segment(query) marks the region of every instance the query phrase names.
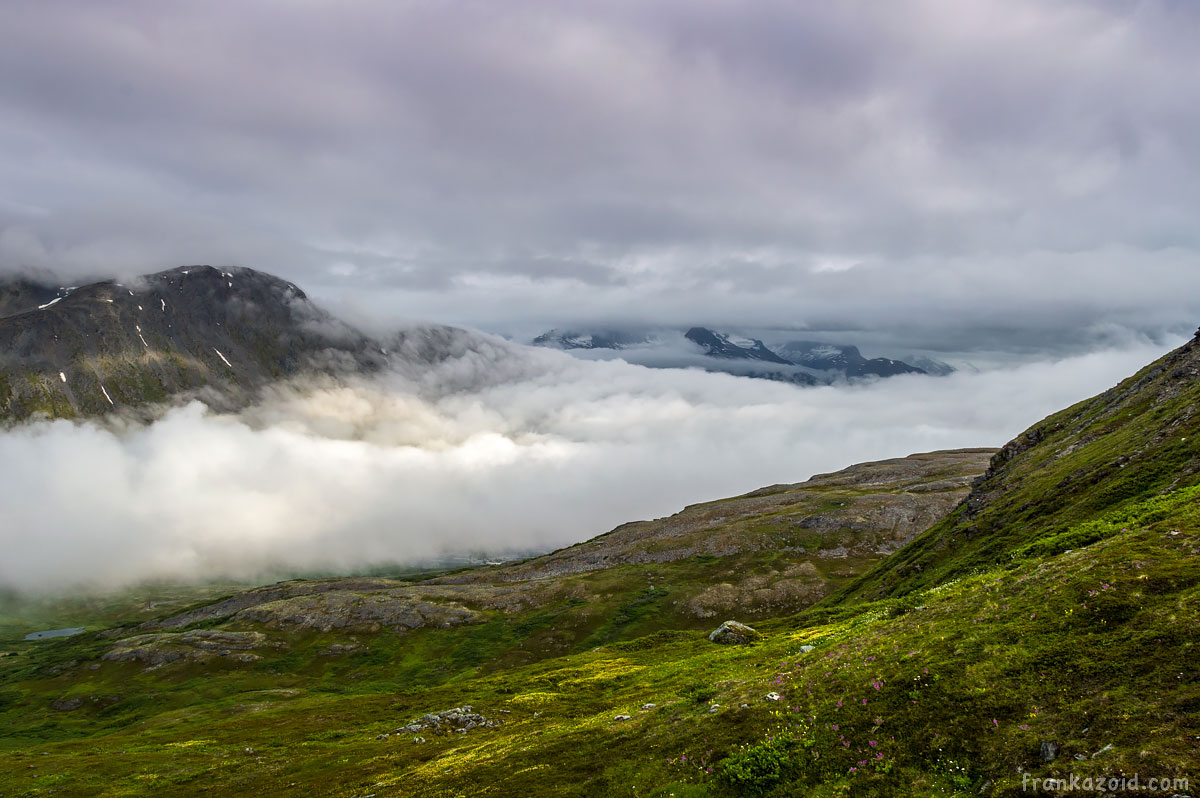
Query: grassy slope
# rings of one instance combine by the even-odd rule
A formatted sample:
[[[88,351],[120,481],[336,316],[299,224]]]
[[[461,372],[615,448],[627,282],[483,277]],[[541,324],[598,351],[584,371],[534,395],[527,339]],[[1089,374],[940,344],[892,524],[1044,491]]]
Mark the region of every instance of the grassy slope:
[[[1009,449],[966,507],[839,594],[797,615],[762,623],[765,639],[753,647],[719,648],[694,632],[662,632],[550,658],[490,657],[553,634],[566,607],[544,609],[510,622],[373,639],[368,650],[331,663],[313,654],[329,641],[318,634],[254,668],[191,664],[148,672],[124,663],[85,664],[107,645],[97,638],[52,642],[0,661],[0,719],[12,730],[0,743],[0,794],[17,795],[265,794],[360,795],[1021,795],[1021,774],[1200,778],[1200,678],[1194,650],[1200,633],[1200,512],[1194,499],[1199,447],[1191,432],[1195,347],[1190,344],[1111,392],[1045,420]],[[410,734],[375,739],[421,714],[468,703],[503,726],[415,742]],[[601,625],[635,609],[649,566],[633,566],[623,601],[598,613]],[[623,630],[632,635],[672,624],[649,614]],[[50,699],[84,697],[84,709],[63,713],[47,708]],[[1042,762],[1042,743],[1058,745],[1055,762]]]
[[[1057,538],[1051,549],[1064,550],[1089,539],[1086,533],[1075,542],[1067,532],[1129,503],[1200,483],[1200,412],[1200,345],[1194,340],[1097,397],[1079,403],[1036,424],[1003,449],[992,468],[965,505],[907,546],[903,551],[844,590],[835,600],[877,598],[935,585],[951,577],[1011,560],[1015,552],[1034,542]]]

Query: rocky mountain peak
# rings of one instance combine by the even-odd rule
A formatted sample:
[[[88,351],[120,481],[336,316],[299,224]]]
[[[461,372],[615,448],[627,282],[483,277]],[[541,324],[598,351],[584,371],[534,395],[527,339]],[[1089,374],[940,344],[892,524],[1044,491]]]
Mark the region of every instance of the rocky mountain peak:
[[[0,417],[21,419],[36,414],[71,417],[102,414],[118,406],[137,406],[158,402],[180,393],[200,391],[219,405],[240,406],[264,383],[338,359],[356,368],[379,366],[379,349],[364,335],[319,310],[295,284],[252,269],[185,266],[126,281],[107,280],[78,286],[53,287],[20,277],[0,284]]]

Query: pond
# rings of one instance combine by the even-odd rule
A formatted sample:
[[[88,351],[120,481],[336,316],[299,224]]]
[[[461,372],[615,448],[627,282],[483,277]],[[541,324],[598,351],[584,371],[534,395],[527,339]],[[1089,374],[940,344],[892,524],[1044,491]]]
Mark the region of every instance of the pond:
[[[64,637],[75,635],[84,631],[84,627],[75,627],[71,628],[67,628],[43,631],[27,634],[23,639],[27,641]]]

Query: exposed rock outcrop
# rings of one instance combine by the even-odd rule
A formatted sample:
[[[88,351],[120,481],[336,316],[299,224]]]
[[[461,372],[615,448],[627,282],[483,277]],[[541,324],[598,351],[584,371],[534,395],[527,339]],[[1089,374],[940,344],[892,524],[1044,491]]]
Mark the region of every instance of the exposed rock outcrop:
[[[499,725],[499,722],[475,712],[472,706],[466,705],[443,711],[424,715],[405,726],[395,729],[395,734],[416,734],[422,732],[430,732],[435,734],[464,733],[481,728],[493,728]]]
[[[177,629],[192,625],[230,617],[247,608],[292,597],[318,594],[333,591],[369,591],[390,589],[405,584],[394,580],[367,578],[350,578],[326,580],[291,580],[242,592],[225,599],[164,618],[143,623],[139,628],[146,631]]]
[[[751,643],[761,638],[761,634],[752,627],[733,620],[727,620],[707,636],[712,642],[724,645],[743,645]]]
[[[256,632],[235,632],[219,630],[194,630],[182,633],[160,633],[135,636],[118,641],[116,647],[102,656],[103,661],[128,662],[136,661],[154,667],[178,661],[202,662],[221,657],[238,662],[247,663],[259,660],[261,656],[251,652],[257,649],[283,647],[278,643],[272,643],[264,634]]]
[[[801,562],[779,571],[774,569],[765,573],[751,574],[739,580],[711,585],[684,603],[684,609],[691,615],[698,618],[710,618],[740,609],[744,612],[765,613],[814,603],[826,594],[826,584],[811,562]]]
[[[276,628],[311,629],[326,632],[336,630],[370,633],[384,630],[405,631],[429,627],[446,627],[481,622],[484,618],[483,614],[454,603],[434,603],[387,591],[379,593],[358,593],[343,591],[332,591],[313,595],[299,596],[258,605],[242,611],[235,616],[235,620],[257,623]]]

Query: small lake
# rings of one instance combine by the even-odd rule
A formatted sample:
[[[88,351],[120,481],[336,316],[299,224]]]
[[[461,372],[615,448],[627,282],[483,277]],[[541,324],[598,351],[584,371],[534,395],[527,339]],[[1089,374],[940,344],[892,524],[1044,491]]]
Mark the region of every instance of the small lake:
[[[66,637],[78,634],[84,631],[84,627],[76,627],[72,628],[67,628],[37,632],[28,634],[23,639],[27,641]]]

